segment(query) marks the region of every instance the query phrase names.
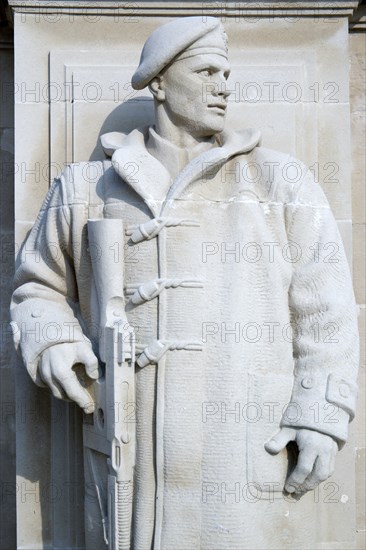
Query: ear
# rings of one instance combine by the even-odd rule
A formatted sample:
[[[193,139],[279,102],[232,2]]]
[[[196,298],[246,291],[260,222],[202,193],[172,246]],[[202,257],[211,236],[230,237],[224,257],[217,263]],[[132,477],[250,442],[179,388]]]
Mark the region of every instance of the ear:
[[[162,75],[157,75],[159,76],[154,77],[149,84],[148,87],[154,98],[161,102],[165,101],[165,91],[164,80]]]

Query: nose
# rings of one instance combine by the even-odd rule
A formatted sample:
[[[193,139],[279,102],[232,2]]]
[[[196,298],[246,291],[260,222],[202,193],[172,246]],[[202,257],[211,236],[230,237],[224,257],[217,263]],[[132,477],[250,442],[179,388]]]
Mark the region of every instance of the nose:
[[[218,76],[219,76],[219,90],[218,95],[221,99],[226,100],[231,95],[231,91],[227,90],[227,79],[225,76],[224,72],[220,72]]]
[[[227,90],[226,85],[226,80],[224,80],[224,81],[220,83],[219,91],[217,95],[221,98],[225,100],[231,95],[231,91]]]
[[[220,95],[225,99],[226,99],[231,95],[231,91],[227,90],[226,85],[226,81],[222,86],[223,89],[222,90],[219,94]]]

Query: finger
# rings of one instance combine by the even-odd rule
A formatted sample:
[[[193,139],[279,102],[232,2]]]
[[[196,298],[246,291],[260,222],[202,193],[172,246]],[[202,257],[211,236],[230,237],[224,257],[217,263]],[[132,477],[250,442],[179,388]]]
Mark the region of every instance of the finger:
[[[315,462],[314,468],[310,475],[306,479],[304,483],[304,490],[312,490],[322,482],[326,480],[331,475],[329,455],[319,455]]]
[[[64,399],[65,396],[62,390],[54,379],[53,379],[51,367],[50,363],[46,356],[41,359],[39,368],[39,372],[41,380],[48,386],[55,398],[60,399]]]
[[[304,481],[310,475],[313,470],[317,455],[313,450],[309,449],[303,449],[299,454],[297,464],[295,468],[286,481],[285,488],[288,493],[292,493],[299,492]]]
[[[76,356],[76,361],[84,364],[87,375],[91,378],[97,380],[100,376],[100,372],[98,360],[92,350],[84,345],[81,344],[78,349]]]
[[[43,380],[40,374],[40,368],[41,363],[40,363],[38,368],[34,379],[33,380],[38,387],[42,388],[46,388],[47,386]]]
[[[69,398],[77,403],[85,412],[87,414],[94,412],[95,406],[88,392],[81,386],[75,373],[71,369],[66,372],[60,372],[61,370],[59,366],[57,367],[54,366],[54,376],[58,382],[62,387],[66,393]]]
[[[283,428],[271,439],[265,443],[265,448],[269,453],[273,454],[277,454],[286,447],[286,446],[290,441],[294,441],[296,438],[296,430],[292,428]]]
[[[79,383],[76,375],[72,374],[70,377],[63,379],[62,385],[66,393],[70,399],[74,401],[83,409],[86,414],[90,414],[94,412],[95,406],[88,393]]]

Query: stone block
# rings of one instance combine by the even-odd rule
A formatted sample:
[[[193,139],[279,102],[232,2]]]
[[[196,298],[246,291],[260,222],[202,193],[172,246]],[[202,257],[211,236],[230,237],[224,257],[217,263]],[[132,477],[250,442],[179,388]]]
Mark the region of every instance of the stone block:
[[[365,36],[361,33],[352,33],[349,40],[350,60],[351,65],[350,70],[350,93],[351,113],[365,113],[366,109],[365,96],[365,90],[366,86],[365,79],[366,66],[365,51]]]
[[[2,366],[0,370],[1,377],[0,392],[1,413],[0,446],[0,451],[1,455],[0,466],[1,508],[0,541],[0,549],[7,550],[16,547],[16,531],[15,527],[16,505],[15,461],[15,410],[14,369],[9,364],[6,368]]]
[[[268,51],[267,37],[271,35],[271,50],[279,50],[279,62],[291,55],[295,51],[303,52],[304,56],[311,54],[315,55],[315,71],[314,82],[309,82],[309,97],[314,98],[321,102],[330,102],[332,93],[339,102],[348,102],[349,93],[348,68],[344,62],[344,53],[348,47],[347,22],[339,18],[330,19],[312,18],[306,20],[298,18],[284,20],[280,18],[267,19],[238,17],[226,20],[225,25],[229,38],[230,47],[233,51],[230,56],[235,56],[235,45],[243,43],[243,35],[245,35],[245,51],[255,49],[264,53],[264,58]],[[286,36],[285,45],[284,49],[284,36]]]
[[[14,152],[8,150],[0,149],[0,178],[1,182],[0,191],[0,204],[4,206],[1,213],[0,225],[2,232],[12,230],[14,218]],[[0,130],[1,138],[5,133],[9,133],[13,132],[7,129],[5,130]],[[6,141],[9,140],[7,136]]]
[[[350,268],[352,271],[352,220],[338,220],[337,223],[347,257]]]
[[[17,542],[18,548],[26,548],[29,543],[30,532],[33,548],[51,547],[51,522],[52,508],[49,493],[51,479],[50,475],[51,457],[47,451],[51,444],[51,433],[50,429],[51,419],[49,413],[49,397],[47,393],[34,385],[25,370],[23,365],[19,364],[16,373],[17,394],[16,399],[17,405],[16,409],[17,455],[16,459],[17,477]]]
[[[360,306],[359,320],[360,342],[360,360],[359,383],[359,389],[357,405],[357,413],[354,421],[355,425],[356,442],[356,446],[361,448],[366,446],[366,417],[365,413],[366,409],[366,379],[365,356],[365,346],[366,338],[365,327],[366,313],[365,306]]]
[[[16,104],[15,122],[17,129],[24,128],[25,123],[33,131],[25,132],[18,130],[16,134],[15,177],[15,219],[34,221],[48,189],[50,181],[49,175],[50,171],[48,153],[49,131],[49,120],[48,105],[44,104]]]
[[[357,532],[365,531],[366,527],[365,520],[366,508],[365,503],[366,505],[366,448],[356,448],[356,526]]]
[[[353,225],[353,277],[355,294],[357,303],[361,304],[365,304],[365,270],[366,266],[365,249],[365,238],[366,228],[365,224],[359,224],[357,223]]]
[[[351,174],[350,141],[349,104],[335,103],[319,109],[318,151],[319,155],[318,159],[320,174],[320,180],[330,202],[334,214],[337,219],[351,219]]]
[[[0,257],[1,267],[0,290],[0,330],[1,348],[2,352],[0,356],[0,367],[9,367],[13,352],[12,336],[9,324],[10,319],[9,308],[13,285],[14,267],[14,232],[3,230],[0,239]]]
[[[11,48],[1,48],[0,63],[1,98],[0,105],[0,128],[11,128],[14,124],[14,77],[13,73],[14,53]]]
[[[366,546],[366,531],[361,531],[356,533],[356,549],[359,550],[365,550]]]
[[[350,94],[351,116],[352,146],[352,184],[353,206],[353,219],[354,223],[365,223],[365,203],[366,199],[365,188],[366,166],[365,161],[366,139],[366,98],[365,100],[366,86],[365,53],[365,37],[363,33],[352,33],[350,36],[350,60],[351,64],[350,73]]]
[[[366,173],[365,167],[366,133],[366,116],[362,113],[352,113],[351,118],[352,148],[352,215],[354,223],[365,223],[366,219],[365,213],[366,193],[365,183]]]
[[[360,305],[359,320],[360,342],[360,365],[361,369],[365,369],[366,365],[365,363],[366,361],[366,348],[365,350],[366,344],[366,312],[365,305]]]

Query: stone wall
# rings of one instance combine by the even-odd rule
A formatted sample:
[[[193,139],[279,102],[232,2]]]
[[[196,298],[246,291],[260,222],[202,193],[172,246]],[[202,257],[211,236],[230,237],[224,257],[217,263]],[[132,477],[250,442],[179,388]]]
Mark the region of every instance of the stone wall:
[[[350,34],[350,93],[351,115],[352,157],[352,181],[353,257],[353,276],[356,299],[360,309],[360,316],[359,320],[361,343],[360,382],[360,391],[358,405],[358,414],[355,421],[355,428],[356,492],[356,509],[357,549],[366,549],[365,526],[365,491],[366,483],[365,474],[366,470],[365,455],[365,410],[366,406],[365,353],[365,276],[366,259],[365,254],[365,209],[366,195],[365,191],[366,175],[365,153],[366,149],[366,111],[366,73],[365,69],[366,59],[366,33],[359,28]],[[365,18],[365,9],[363,13]]]
[[[13,34],[6,18],[2,17],[2,24],[0,28],[0,99],[0,240],[1,246],[0,307],[1,322],[0,388],[0,495],[0,549],[5,550],[15,549],[15,398],[14,373],[14,358],[10,335],[7,326],[9,315],[8,314],[14,268],[14,168],[14,110],[13,87],[14,83],[13,64],[14,60],[13,41]]]
[[[0,64],[1,99],[0,139],[0,164],[1,250],[1,337],[0,382],[1,418],[0,449],[1,519],[0,550],[15,549],[16,515],[15,503],[17,490],[22,489],[15,481],[15,361],[8,331],[6,327],[13,269],[14,239],[14,177],[12,166],[14,161],[13,128],[13,102],[11,96],[14,81],[13,66],[12,32],[3,26],[0,30],[1,59]],[[349,36],[352,169],[352,223],[354,287],[360,310],[361,342],[365,339],[365,170],[365,35],[359,26]],[[352,429],[356,467],[356,547],[360,550],[366,548],[365,533],[365,406],[365,353],[363,348],[361,355],[361,387],[358,414]],[[42,427],[44,433],[37,432],[37,423],[33,422],[33,413],[37,416],[51,409],[48,397],[42,396],[38,402],[40,392],[34,390],[24,373],[18,373],[18,379],[24,381],[25,393],[32,387],[35,409],[32,414],[32,402],[29,409],[30,416],[18,410],[18,432],[34,444],[44,435],[43,445],[57,444],[57,438],[48,431],[49,424]],[[44,525],[40,527],[39,537],[45,541],[48,548],[62,548],[63,532],[50,532],[52,514],[58,514],[63,507],[61,501],[40,512],[38,498],[33,495],[31,499],[35,513],[43,512]],[[76,439],[80,434],[77,413],[72,407],[67,410],[52,403],[52,415],[61,423],[57,426],[62,429],[68,428]],[[70,511],[64,511],[66,524],[70,530],[74,530],[73,548],[82,547],[82,542],[72,514],[80,505],[80,486]],[[41,129],[28,138],[28,143],[42,135],[48,135],[48,105],[43,105],[40,109],[43,115],[34,114],[35,128]],[[45,180],[38,183],[34,181],[31,185],[33,192],[27,195],[34,201],[29,207],[32,212],[38,210],[38,204],[49,182]],[[38,464],[42,479],[50,480],[61,463],[53,454],[53,465],[48,461]],[[18,125],[22,120],[29,120],[29,113],[32,107],[18,106]],[[57,156],[62,149],[56,139],[53,143],[53,152],[57,161],[62,160]],[[347,142],[347,131],[337,127],[337,117],[332,122],[335,132],[344,133]],[[29,165],[34,164],[32,148],[28,147],[29,155],[26,159]],[[351,241],[346,223],[343,234],[347,244]],[[62,115],[54,111],[54,129]],[[345,219],[341,213],[342,205],[337,203],[338,219]],[[26,489],[32,492],[34,480],[30,477]],[[31,418],[32,431],[27,421],[22,422],[22,418]],[[71,478],[76,479],[79,470],[70,473]],[[135,38],[139,46],[143,39],[139,36]],[[102,47],[104,38],[102,34],[98,38]],[[23,549],[27,543],[24,539],[19,547]],[[39,159],[47,164],[48,157]],[[42,67],[40,81],[42,82],[44,71]],[[42,460],[42,450],[36,446]],[[354,461],[350,461],[348,467],[353,468]],[[18,401],[17,408],[22,407],[23,403]],[[81,156],[85,153],[80,150],[76,153]],[[71,31],[69,39],[73,39]]]

